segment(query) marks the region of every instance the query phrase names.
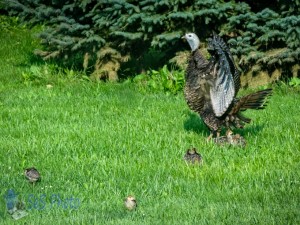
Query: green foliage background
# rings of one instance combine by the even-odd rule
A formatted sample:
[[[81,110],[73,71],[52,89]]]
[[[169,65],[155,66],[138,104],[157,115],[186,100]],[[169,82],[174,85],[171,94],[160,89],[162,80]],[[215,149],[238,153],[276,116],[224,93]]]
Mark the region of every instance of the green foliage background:
[[[246,1],[200,0],[189,1],[185,0],[145,0],[141,1],[133,0],[117,0],[97,1],[87,0],[77,1],[73,0],[65,1],[55,0],[51,1],[41,0],[34,1],[26,0],[4,0],[5,9],[12,15],[16,15],[24,21],[34,24],[45,24],[44,30],[38,35],[44,46],[42,50],[37,50],[36,53],[46,59],[57,58],[89,72],[97,71],[97,77],[116,78],[117,74],[127,76],[128,74],[139,73],[150,68],[157,68],[167,63],[178,52],[188,48],[179,38],[187,31],[196,32],[203,42],[214,31],[221,34],[230,45],[234,55],[243,72],[248,72],[255,64],[257,72],[261,69],[271,71],[279,67],[285,71],[287,76],[291,76],[291,68],[298,64],[300,51],[300,31],[299,0],[292,0],[288,1],[278,0],[271,4]],[[109,74],[110,70],[116,74]],[[100,53],[104,49],[105,54]]]

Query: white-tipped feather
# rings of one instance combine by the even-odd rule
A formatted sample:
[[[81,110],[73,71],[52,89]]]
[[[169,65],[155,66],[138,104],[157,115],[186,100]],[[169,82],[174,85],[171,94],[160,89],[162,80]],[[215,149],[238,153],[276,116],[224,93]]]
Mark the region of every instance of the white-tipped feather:
[[[213,85],[210,90],[211,101],[213,109],[214,112],[217,117],[220,117],[225,113],[232,102],[235,96],[235,91],[233,77],[230,71],[222,70],[217,71],[217,76]]]

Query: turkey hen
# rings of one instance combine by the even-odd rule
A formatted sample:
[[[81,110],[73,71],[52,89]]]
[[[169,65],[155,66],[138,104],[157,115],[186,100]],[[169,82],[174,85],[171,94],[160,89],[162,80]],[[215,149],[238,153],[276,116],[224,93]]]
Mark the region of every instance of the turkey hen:
[[[234,61],[229,49],[225,43],[218,35],[214,34],[212,38],[208,40],[208,50],[211,55],[210,59],[206,60],[199,50],[200,41],[196,34],[192,33],[187,33],[182,38],[186,39],[192,50],[189,60],[185,75],[186,83],[184,90],[185,98],[190,109],[198,113],[211,132],[208,138],[220,136],[221,129],[224,127],[229,131],[234,128],[242,128],[246,123],[250,123],[251,119],[244,117],[241,112],[250,109],[264,109],[267,97],[272,94],[272,89],[267,89],[250,94],[240,98],[236,97],[240,87],[240,75],[234,63]]]

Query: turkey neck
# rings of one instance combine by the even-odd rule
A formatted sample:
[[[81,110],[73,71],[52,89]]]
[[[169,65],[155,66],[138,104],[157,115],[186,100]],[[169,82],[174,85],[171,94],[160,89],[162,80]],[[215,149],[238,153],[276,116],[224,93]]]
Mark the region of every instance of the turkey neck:
[[[191,79],[195,79],[197,76],[197,74],[195,74],[195,71],[199,71],[199,70],[203,72],[206,70],[209,63],[204,57],[198,49],[194,51],[193,51],[190,57],[188,66],[187,71],[186,75],[185,73],[185,78],[186,80]]]

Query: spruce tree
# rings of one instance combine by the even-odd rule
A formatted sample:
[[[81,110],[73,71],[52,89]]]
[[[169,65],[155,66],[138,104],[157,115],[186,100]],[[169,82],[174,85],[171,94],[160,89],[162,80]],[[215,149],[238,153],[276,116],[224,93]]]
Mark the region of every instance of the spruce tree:
[[[139,71],[147,69],[146,64],[153,68],[154,62],[166,64],[177,52],[186,49],[186,45],[181,42],[180,37],[186,32],[196,32],[203,43],[214,31],[221,34],[231,44],[232,52],[245,72],[258,63],[261,67],[290,66],[296,65],[299,58],[299,16],[296,12],[299,7],[297,0],[290,0],[289,4],[281,0],[267,8],[263,3],[253,3],[249,6],[246,2],[225,2],[221,0],[195,0],[191,1],[185,0],[144,0],[140,1],[134,0],[84,0],[78,1],[72,0],[64,1],[54,0],[50,1],[42,0],[4,0],[7,9],[11,15],[17,15],[22,19],[33,24],[39,23],[44,24],[45,28],[39,35],[44,46],[43,50],[37,50],[36,54],[40,55],[45,59],[57,58],[81,67],[88,72],[93,72],[94,77],[118,80],[118,70],[123,66],[135,65]],[[251,7],[255,9],[255,12],[251,11]]]
[[[258,12],[255,13],[250,11],[245,13],[233,16],[229,18],[229,22],[223,27],[222,34],[232,37],[227,41],[231,44],[232,52],[238,60],[239,66],[246,72],[253,68],[257,71],[264,70],[271,72],[277,68],[282,68],[282,70],[290,71],[295,76],[297,76],[299,72],[299,68],[297,71],[293,70],[298,65],[300,53],[300,22],[299,9],[299,3],[296,1],[290,1],[290,5],[283,1],[278,1],[282,3],[270,5],[270,8],[264,8],[260,10],[260,5],[256,3],[255,7]]]

